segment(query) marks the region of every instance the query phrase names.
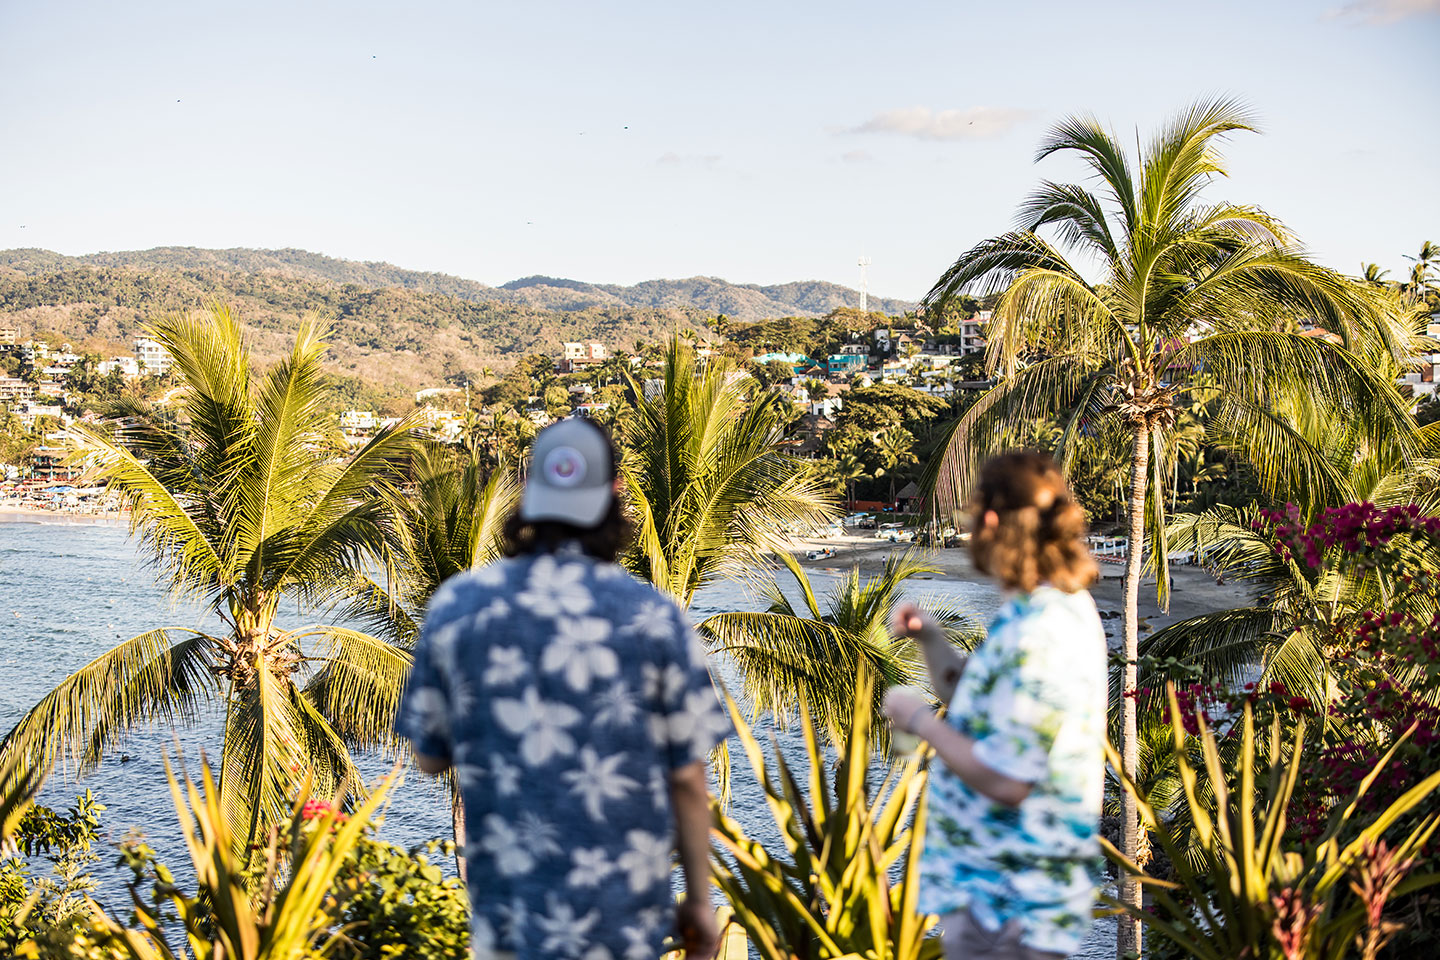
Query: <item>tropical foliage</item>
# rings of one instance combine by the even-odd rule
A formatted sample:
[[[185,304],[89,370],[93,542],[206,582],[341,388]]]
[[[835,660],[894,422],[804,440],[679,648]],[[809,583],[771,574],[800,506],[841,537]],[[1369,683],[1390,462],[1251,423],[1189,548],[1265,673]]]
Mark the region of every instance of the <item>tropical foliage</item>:
[[[258,878],[248,858],[237,854],[237,838],[231,834],[219,787],[203,765],[200,784],[175,774],[166,763],[171,792],[196,879],[196,894],[185,894],[169,871],[143,851],[128,855],[138,881],[148,876],[154,880],[150,898],[134,894],[134,921],[125,925],[92,903],[91,927],[81,939],[129,960],[277,960],[337,954],[348,939],[342,927],[343,906],[338,879],[349,858],[396,782],[395,774],[381,782],[349,815],[330,803],[311,801],[309,781],[300,787],[283,834],[277,825],[269,831],[261,853]],[[166,920],[175,917],[184,933],[184,946],[171,945]]]
[[[619,438],[624,454],[621,470],[639,533],[635,554],[629,560],[635,572],[688,607],[699,588],[742,570],[788,545],[794,534],[805,532],[835,515],[835,508],[823,482],[806,463],[781,450],[788,402],[776,394],[757,392],[753,381],[724,358],[711,358],[698,370],[694,350],[678,336],[667,346],[658,380],[643,384],[627,373],[634,408],[619,424]]]
[[[916,577],[939,572],[912,553],[890,555],[879,575],[863,579],[857,567],[834,585],[822,603],[800,565],[787,552],[776,556],[785,565],[801,595],[802,605],[798,610],[774,578],[760,586],[769,608],[764,612],[729,612],[712,615],[698,628],[711,653],[732,660],[740,669],[745,697],[755,715],[769,713],[783,726],[801,703],[806,704],[817,725],[841,750],[853,725],[850,710],[856,702],[868,704],[868,727],[881,749],[888,747],[889,730],[881,709],[885,690],[890,686],[926,684],[923,661],[909,639],[892,637],[889,625],[904,583]],[[978,627],[954,610],[943,606],[929,611],[955,644],[968,651],[979,638]],[[868,690],[860,685],[860,677],[870,678]]]
[[[726,696],[732,718],[786,850],[769,852],[716,804],[712,853],[717,882],[754,948],[764,960],[863,956],[881,960],[937,960],[941,955],[939,940],[925,937],[937,918],[917,912],[919,862],[924,835],[926,774],[919,755],[891,768],[877,788],[874,784],[872,728],[863,697],[855,698],[843,749],[833,770],[822,752],[817,727],[801,700],[800,719],[808,762],[804,789],[777,747],[773,752],[773,770],[736,704]],[[863,675],[858,690],[869,684]]]
[[[338,453],[332,418],[324,413],[323,326],[308,322],[298,333],[290,356],[257,376],[234,314],[218,305],[209,311],[160,321],[149,331],[172,355],[183,382],[171,406],[123,403],[103,426],[76,425],[74,441],[96,476],[129,507],[132,530],[176,599],[197,598],[214,614],[216,629],[158,627],[117,645],[71,675],[27,713],[5,739],[2,753],[44,772],[59,762],[72,762],[82,772],[98,763],[111,743],[142,721],[190,722],[217,701],[225,715],[218,790],[230,834],[241,848],[261,837],[266,823],[282,815],[302,780],[311,775],[320,794],[331,795],[342,781],[357,783],[349,745],[378,742],[388,735],[410,657],[404,650],[352,629],[328,624],[287,628],[278,622],[281,601],[293,598],[311,608],[351,599],[364,588],[364,571],[393,569],[402,554],[398,486],[414,445],[405,424],[383,431],[351,456]]]
[[[1209,960],[1251,957],[1290,960],[1339,960],[1355,951],[1370,959],[1399,928],[1385,911],[1389,901],[1440,882],[1440,874],[1412,872],[1413,859],[1440,826],[1440,815],[1427,800],[1440,785],[1440,771],[1429,776],[1364,822],[1356,822],[1356,809],[1395,755],[1395,747],[1382,756],[1351,794],[1338,802],[1317,840],[1291,850],[1285,842],[1287,820],[1293,808],[1305,739],[1305,723],[1297,723],[1288,743],[1277,720],[1264,744],[1257,747],[1254,717],[1247,703],[1238,724],[1240,747],[1234,763],[1224,764],[1215,734],[1199,713],[1185,713],[1173,689],[1169,691],[1170,723],[1189,827],[1196,834],[1194,846],[1175,836],[1165,809],[1154,807],[1123,770],[1120,756],[1110,748],[1109,760],[1124,789],[1134,797],[1146,827],[1166,856],[1173,875],[1167,879],[1149,874],[1136,861],[1102,839],[1107,854],[1120,870],[1142,882],[1152,903],[1145,908],[1107,896],[1103,898],[1187,956]],[[1411,811],[1420,812],[1419,821],[1401,837],[1391,835],[1391,825]],[[1198,732],[1198,749],[1188,740],[1187,722]]]
[[[960,419],[936,475],[939,506],[959,507],[981,461],[1004,441],[1010,424],[1061,410],[1072,411],[1054,450],[1067,469],[1074,460],[1078,440],[1114,421],[1122,426],[1130,450],[1126,501],[1130,544],[1164,541],[1167,436],[1175,421],[1175,399],[1192,389],[1191,378],[1202,370],[1205,389],[1221,391],[1223,410],[1262,411],[1279,401],[1392,437],[1409,416],[1393,384],[1362,360],[1365,356],[1402,351],[1395,323],[1378,294],[1306,259],[1284,225],[1256,207],[1203,201],[1204,188],[1226,172],[1217,147],[1231,133],[1255,129],[1250,113],[1233,100],[1196,102],[1165,128],[1132,160],[1118,138],[1090,117],[1071,117],[1057,125],[1036,155],[1075,154],[1088,165],[1098,188],[1044,181],[1020,207],[1018,229],[981,242],[958,258],[927,294],[926,307],[941,307],[958,293],[1000,294],[988,332],[987,366],[1003,379]],[[1125,569],[1123,687],[1135,688],[1141,549],[1132,549]],[[1120,705],[1122,751],[1127,772],[1138,769],[1137,720],[1133,699]],[[1127,854],[1137,850],[1135,811],[1126,804],[1124,829]],[[1312,321],[1337,339],[1307,336],[1292,327],[1294,317]],[[1272,434],[1267,458],[1283,462],[1289,450]],[[1100,264],[1098,283],[1074,264],[1079,256]],[[1134,949],[1135,928],[1122,923],[1121,951]],[[1167,599],[1168,579],[1162,554],[1157,581],[1162,603]],[[1138,890],[1129,885],[1126,899],[1138,904]]]

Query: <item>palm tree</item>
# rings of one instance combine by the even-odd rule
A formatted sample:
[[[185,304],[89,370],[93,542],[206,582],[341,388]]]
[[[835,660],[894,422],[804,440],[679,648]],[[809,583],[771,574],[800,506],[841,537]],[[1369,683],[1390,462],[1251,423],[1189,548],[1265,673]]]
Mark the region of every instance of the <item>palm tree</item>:
[[[786,549],[793,533],[802,533],[837,516],[833,499],[809,463],[780,450],[788,417],[787,400],[775,392],[757,392],[755,382],[725,358],[714,357],[699,372],[694,351],[676,336],[665,349],[659,386],[651,392],[627,372],[634,411],[620,419],[621,473],[638,529],[637,548],[628,561],[635,572],[688,608],[697,589],[758,562],[766,555]]]
[[[1364,282],[1373,286],[1383,287],[1387,286],[1386,277],[1391,271],[1380,268],[1378,264],[1372,263],[1362,263],[1362,278]]]
[[[1145,532],[1163,532],[1166,435],[1173,422],[1175,399],[1198,370],[1229,400],[1265,407],[1278,396],[1298,395],[1316,408],[1370,425],[1403,420],[1407,415],[1393,383],[1384,383],[1348,347],[1391,341],[1392,332],[1375,293],[1307,260],[1282,224],[1255,207],[1201,202],[1201,190],[1225,170],[1217,145],[1231,132],[1255,129],[1248,111],[1233,100],[1197,102],[1174,120],[1132,161],[1119,140],[1091,117],[1062,120],[1042,145],[1036,158],[1074,152],[1092,169],[1098,193],[1082,185],[1044,181],[1021,206],[1017,230],[981,242],[958,258],[924,298],[927,309],[939,309],[959,293],[1001,294],[988,333],[987,366],[1005,379],[960,419],[937,474],[937,499],[943,506],[958,506],[979,464],[1008,420],[1071,410],[1057,453],[1068,469],[1076,438],[1108,419],[1125,424],[1131,450],[1127,501],[1130,544],[1124,587],[1124,687],[1134,689],[1138,633],[1137,603]],[[1123,698],[1120,738],[1125,770],[1133,776],[1137,757],[1135,701]],[[1282,330],[1282,321],[1298,315],[1338,335],[1341,343]],[[1135,856],[1138,814],[1128,797],[1124,814],[1124,852]],[[1119,935],[1119,955],[1139,949],[1138,926],[1124,922]],[[1069,260],[1077,254],[1099,265],[1100,281],[1092,282]],[[1164,555],[1157,557],[1160,600],[1168,596]],[[1139,904],[1138,884],[1126,879],[1121,898]],[[1278,459],[1286,451],[1282,442],[1269,452]]]
[[[804,598],[799,611],[772,577],[761,587],[769,608],[764,612],[736,612],[713,615],[700,624],[699,630],[712,654],[728,655],[740,670],[745,695],[755,713],[770,712],[782,726],[802,702],[838,747],[843,732],[851,728],[851,711],[857,702],[856,677],[869,676],[872,688],[866,698],[872,705],[871,727],[882,750],[888,745],[888,723],[883,722],[881,707],[885,690],[894,685],[926,683],[924,665],[910,640],[893,638],[889,628],[891,615],[900,599],[900,589],[909,578],[939,572],[910,553],[888,556],[880,576],[862,579],[857,567],[835,585],[822,604],[801,567],[789,553],[778,553]],[[980,636],[974,624],[947,606],[930,610],[954,643],[968,651]]]
[[[1259,684],[1277,681],[1318,704],[1327,704],[1337,691],[1332,680],[1334,662],[1352,651],[1335,649],[1332,625],[1355,611],[1383,606],[1382,586],[1371,572],[1312,578],[1295,562],[1276,557],[1270,538],[1254,529],[1260,504],[1240,508],[1218,505],[1199,513],[1175,516],[1167,532],[1170,549],[1194,551],[1213,573],[1256,587],[1258,598],[1243,607],[1203,615],[1176,622],[1156,632],[1141,645],[1141,653],[1162,662],[1169,658],[1200,669],[1208,679],[1234,685],[1259,668]],[[1414,503],[1426,514],[1440,513],[1440,423],[1433,423],[1402,435],[1368,436],[1352,420],[1314,416],[1314,411],[1281,405],[1265,410],[1233,407],[1210,427],[1215,443],[1256,466],[1252,473],[1268,505],[1295,504],[1303,523],[1315,521],[1326,508],[1367,501],[1382,507]],[[1266,432],[1283,436],[1289,451],[1284,460],[1266,460]],[[1142,681],[1152,691],[1163,686],[1163,676]],[[1400,369],[1377,358],[1381,370],[1395,375]],[[1428,338],[1414,337],[1415,350],[1428,350]]]
[[[131,528],[175,597],[201,599],[225,627],[219,632],[160,626],[123,642],[73,673],[36,704],[6,736],[0,756],[18,755],[45,772],[58,761],[74,760],[80,773],[98,764],[112,741],[143,721],[192,722],[206,702],[219,700],[226,712],[219,764],[223,807],[240,840],[251,843],[271,818],[282,816],[300,783],[312,775],[317,791],[332,795],[343,780],[358,785],[349,747],[387,736],[410,662],[407,651],[363,633],[331,624],[287,628],[278,622],[280,602],[288,596],[312,608],[353,596],[366,568],[392,566],[397,556],[397,486],[414,443],[407,425],[384,430],[351,457],[340,458],[337,424],[325,412],[324,326],[303,322],[289,356],[256,375],[236,316],[219,305],[202,314],[165,319],[148,330],[171,354],[182,385],[170,409],[125,400],[107,426],[76,425],[73,440],[99,479],[130,508]]]
[[[518,504],[521,488],[516,475],[503,465],[487,473],[471,453],[441,444],[429,444],[418,449],[413,465],[413,494],[402,515],[406,547],[397,579],[399,596],[394,598],[374,584],[368,584],[347,610],[351,618],[368,620],[377,631],[400,647],[409,648],[418,636],[424,610],[434,592],[453,575],[497,561],[503,556],[503,525]],[[463,802],[459,783],[453,775],[446,775],[450,792],[456,860],[462,879],[465,875],[464,853],[465,838]],[[388,736],[381,746],[395,747],[396,741]]]

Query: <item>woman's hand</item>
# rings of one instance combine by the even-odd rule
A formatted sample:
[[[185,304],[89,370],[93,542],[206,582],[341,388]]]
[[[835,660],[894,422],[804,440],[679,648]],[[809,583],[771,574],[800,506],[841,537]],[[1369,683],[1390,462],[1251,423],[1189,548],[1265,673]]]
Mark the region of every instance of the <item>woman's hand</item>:
[[[912,687],[895,687],[887,690],[883,703],[882,710],[895,728],[903,732],[914,734],[918,723],[922,722],[924,717],[932,714],[928,700],[921,692]]]
[[[906,602],[899,605],[892,614],[891,631],[893,635],[918,638],[930,630],[939,631],[939,627],[932,618],[913,603]]]

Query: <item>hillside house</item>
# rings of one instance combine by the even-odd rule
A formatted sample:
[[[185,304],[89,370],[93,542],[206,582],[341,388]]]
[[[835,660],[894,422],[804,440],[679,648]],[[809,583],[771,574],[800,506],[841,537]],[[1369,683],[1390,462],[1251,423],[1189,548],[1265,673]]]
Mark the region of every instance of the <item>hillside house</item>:
[[[35,386],[20,378],[14,377],[0,377],[0,403],[14,403],[34,399],[38,392]]]
[[[134,353],[139,370],[146,375],[162,375],[168,372],[173,365],[173,359],[163,345],[152,338],[142,337],[134,341]]]
[[[101,376],[107,376],[118,369],[123,379],[132,380],[140,377],[140,368],[135,356],[117,356],[107,360],[100,361],[97,365],[97,373]]]
[[[984,352],[987,344],[984,333],[984,329],[989,323],[992,317],[991,311],[980,311],[973,317],[961,322],[961,338],[960,349],[963,354],[970,354]]]
[[[596,366],[608,359],[608,351],[604,344],[596,341],[568,342],[562,344],[562,355],[556,365],[556,371],[563,374],[570,373]]]

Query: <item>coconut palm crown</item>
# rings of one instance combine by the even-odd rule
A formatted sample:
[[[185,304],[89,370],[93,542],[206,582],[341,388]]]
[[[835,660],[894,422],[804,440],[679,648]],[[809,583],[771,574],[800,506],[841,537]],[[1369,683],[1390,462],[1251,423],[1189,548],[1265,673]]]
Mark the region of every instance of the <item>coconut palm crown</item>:
[[[644,384],[626,372],[634,410],[619,421],[619,442],[625,453],[621,466],[627,498],[638,528],[636,549],[628,561],[634,572],[688,607],[697,590],[789,545],[791,538],[838,515],[833,498],[812,466],[781,449],[788,418],[781,395],[759,391],[756,382],[724,358],[712,357],[698,370],[695,351],[677,336],[669,342],[661,362],[661,376]]]
[[[282,816],[301,781],[312,775],[317,790],[332,793],[343,779],[358,785],[348,747],[387,739],[410,658],[405,650],[339,625],[281,626],[280,603],[288,597],[312,609],[351,597],[368,569],[386,569],[398,554],[397,485],[414,443],[406,424],[383,431],[355,453],[345,455],[326,407],[323,325],[303,322],[289,355],[257,375],[234,313],[217,305],[204,313],[157,321],[147,332],[169,351],[183,386],[165,408],[129,401],[103,426],[76,425],[72,440],[95,474],[129,508],[131,529],[174,598],[202,601],[223,627],[216,631],[161,626],[124,641],[72,674],[36,704],[4,739],[3,756],[19,755],[43,770],[72,761],[81,772],[99,763],[112,742],[143,721],[192,722],[206,705],[218,701],[226,717],[219,764],[222,803],[238,839],[250,842],[272,817]]]
[[[1134,689],[1138,631],[1137,601],[1145,535],[1163,536],[1166,435],[1174,421],[1174,402],[1197,373],[1222,394],[1221,410],[1235,405],[1263,410],[1280,397],[1327,415],[1359,422],[1362,430],[1403,421],[1409,416],[1395,388],[1356,355],[1374,350],[1398,352],[1393,321],[1375,291],[1309,261],[1282,223],[1256,207],[1202,201],[1202,192],[1226,170],[1217,147],[1231,133],[1256,129],[1249,111],[1231,99],[1198,101],[1173,120],[1132,159],[1116,136],[1091,117],[1075,116],[1058,123],[1038,150],[1037,161],[1058,153],[1076,155],[1092,172],[1089,185],[1044,181],[1021,205],[1015,230],[981,242],[958,258],[924,298],[927,310],[941,309],[956,294],[1000,295],[987,332],[987,365],[1002,381],[959,420],[936,473],[937,500],[942,509],[963,503],[980,461],[995,450],[1011,422],[1069,412],[1055,454],[1068,469],[1079,439],[1114,419],[1125,425],[1130,449],[1128,494],[1130,553],[1125,575],[1123,688]],[[1135,701],[1122,700],[1122,753],[1128,774],[1135,775]],[[1135,855],[1137,816],[1131,802],[1125,813],[1125,854]],[[1122,924],[1120,952],[1136,949],[1134,926]],[[1298,319],[1335,334],[1335,340],[1296,331]],[[1157,580],[1162,603],[1167,600],[1168,575],[1162,550]],[[1284,458],[1284,440],[1273,434],[1268,458]]]
[[[878,575],[862,578],[857,567],[835,583],[822,601],[799,563],[788,552],[776,555],[788,569],[803,602],[797,607],[772,578],[760,583],[760,593],[768,603],[766,611],[717,613],[699,624],[699,633],[711,653],[731,660],[740,671],[745,698],[755,713],[770,713],[784,726],[802,703],[836,746],[852,727],[851,713],[856,703],[871,704],[870,726],[882,750],[888,745],[888,725],[881,710],[884,693],[891,685],[928,685],[924,665],[911,639],[891,636],[890,621],[907,580],[940,572],[913,553],[891,554]],[[971,650],[982,634],[977,625],[948,605],[925,605],[953,643],[963,650]],[[856,691],[860,676],[869,677],[870,691]]]

